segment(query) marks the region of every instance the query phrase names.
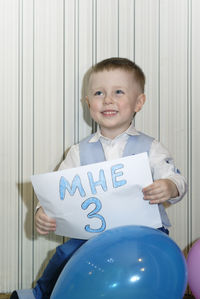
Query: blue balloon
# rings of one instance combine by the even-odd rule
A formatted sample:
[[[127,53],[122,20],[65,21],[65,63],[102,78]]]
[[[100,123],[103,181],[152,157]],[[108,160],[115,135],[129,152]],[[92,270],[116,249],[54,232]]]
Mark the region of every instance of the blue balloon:
[[[172,239],[162,232],[152,228],[141,226],[124,226],[105,231],[86,242],[72,257],[66,265],[61,274],[56,284],[51,297],[53,299],[114,299],[179,299],[183,298],[187,284],[187,269],[185,259],[180,249]]]

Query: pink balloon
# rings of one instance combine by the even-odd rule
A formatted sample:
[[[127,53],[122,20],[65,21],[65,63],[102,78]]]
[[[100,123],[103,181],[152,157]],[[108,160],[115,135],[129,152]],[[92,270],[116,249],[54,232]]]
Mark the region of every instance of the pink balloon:
[[[196,299],[200,299],[200,239],[197,241],[196,241],[190,250],[187,258],[188,276],[188,282],[191,289]]]

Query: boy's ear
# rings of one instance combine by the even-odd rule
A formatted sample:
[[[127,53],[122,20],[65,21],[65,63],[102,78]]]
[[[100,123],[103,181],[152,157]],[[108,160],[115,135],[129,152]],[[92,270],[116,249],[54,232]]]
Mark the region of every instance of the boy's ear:
[[[135,110],[135,112],[139,112],[142,108],[146,100],[146,98],[145,94],[140,94],[137,99]]]
[[[89,99],[87,95],[85,98],[86,105],[87,103],[88,108],[90,108]]]

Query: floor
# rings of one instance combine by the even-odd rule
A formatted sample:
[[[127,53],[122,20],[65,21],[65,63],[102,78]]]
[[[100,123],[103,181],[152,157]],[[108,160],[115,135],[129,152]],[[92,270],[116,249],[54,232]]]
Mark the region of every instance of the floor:
[[[10,295],[11,294],[0,294],[0,299],[9,299]],[[195,299],[193,296],[189,295],[185,295],[183,299]]]

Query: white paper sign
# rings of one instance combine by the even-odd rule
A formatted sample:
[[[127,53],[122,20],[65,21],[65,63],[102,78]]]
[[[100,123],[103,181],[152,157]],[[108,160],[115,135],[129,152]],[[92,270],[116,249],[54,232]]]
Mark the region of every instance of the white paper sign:
[[[136,155],[122,158],[117,160],[113,160],[60,171],[36,175],[32,176],[32,182],[36,195],[47,215],[56,219],[56,234],[73,238],[88,239],[108,229],[120,226],[129,225],[143,225],[157,228],[162,226],[158,206],[154,204],[150,206],[149,202],[143,199],[142,189],[152,183],[152,178],[147,153],[143,153]]]

